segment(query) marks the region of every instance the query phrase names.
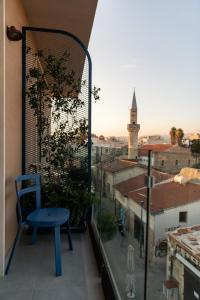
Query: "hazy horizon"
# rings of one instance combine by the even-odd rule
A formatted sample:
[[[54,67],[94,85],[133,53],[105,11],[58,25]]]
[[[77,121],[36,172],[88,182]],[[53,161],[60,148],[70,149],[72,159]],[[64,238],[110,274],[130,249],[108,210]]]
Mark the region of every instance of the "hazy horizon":
[[[92,132],[109,136],[127,136],[127,123],[129,123],[129,111],[135,86],[138,110],[138,122],[140,126],[140,135],[168,134],[172,126],[183,129],[185,133],[199,131],[199,111],[200,87],[199,83],[200,71],[200,2],[196,0],[176,0],[164,2],[159,0],[128,0],[123,2],[119,0],[101,0],[98,4],[89,46],[93,64],[93,84],[101,88],[101,100],[93,106],[92,113],[93,117]]]
[[[151,133],[153,134],[141,134],[143,135],[139,134],[138,137],[140,138],[148,136],[154,136],[159,135],[164,138],[165,138],[169,137],[170,140],[170,134],[169,133],[159,134],[155,133],[157,134]],[[128,131],[127,134],[123,135],[107,135],[103,133],[97,134],[96,132],[92,132],[92,134],[94,134],[98,136],[103,135],[105,137],[113,137],[113,136],[117,138],[128,138]],[[188,136],[189,135],[195,133],[199,133],[200,135],[200,130],[198,130],[194,132],[184,132],[184,137]]]

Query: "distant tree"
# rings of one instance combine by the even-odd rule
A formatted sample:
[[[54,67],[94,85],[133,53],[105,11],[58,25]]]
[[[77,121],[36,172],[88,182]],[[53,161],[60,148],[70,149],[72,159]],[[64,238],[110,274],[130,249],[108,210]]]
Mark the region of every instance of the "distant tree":
[[[176,129],[177,131],[176,127],[172,127],[170,131],[171,143],[173,145],[175,145],[177,140],[176,133]]]
[[[195,167],[199,168],[200,167],[198,161],[199,156],[200,158],[200,139],[194,139],[196,140],[192,140],[190,144],[191,151],[194,157],[196,158],[196,162]]]
[[[200,156],[200,139],[195,139],[197,140],[192,140],[190,145],[191,149],[191,152],[194,154],[199,154]]]
[[[183,141],[184,133],[182,129],[180,128],[176,130],[176,137],[178,145],[181,146],[183,145]]]

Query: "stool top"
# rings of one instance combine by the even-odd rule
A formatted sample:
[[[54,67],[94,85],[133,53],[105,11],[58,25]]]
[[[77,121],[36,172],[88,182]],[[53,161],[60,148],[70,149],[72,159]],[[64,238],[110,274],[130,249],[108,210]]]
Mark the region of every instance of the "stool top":
[[[33,227],[52,227],[59,226],[63,224],[68,221],[70,214],[69,210],[64,208],[44,208],[42,209],[38,209],[34,211],[27,216],[27,223]]]

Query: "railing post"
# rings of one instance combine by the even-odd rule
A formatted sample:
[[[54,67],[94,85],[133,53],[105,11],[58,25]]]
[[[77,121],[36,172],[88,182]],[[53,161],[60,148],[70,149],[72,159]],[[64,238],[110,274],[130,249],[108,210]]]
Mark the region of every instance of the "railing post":
[[[150,214],[150,210],[151,192],[151,187],[152,189],[150,182],[152,182],[151,177],[151,160],[152,154],[151,156],[152,151],[150,149],[148,152],[148,164],[147,183],[147,194],[146,213],[146,227],[145,246],[145,268],[144,273],[145,271],[144,278],[144,300],[147,300],[148,298],[148,270],[149,252],[149,232]]]

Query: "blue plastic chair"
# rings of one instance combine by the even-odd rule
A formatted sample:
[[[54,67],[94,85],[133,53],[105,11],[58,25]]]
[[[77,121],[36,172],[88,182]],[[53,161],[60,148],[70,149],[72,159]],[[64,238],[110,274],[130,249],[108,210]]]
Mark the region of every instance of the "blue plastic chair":
[[[32,245],[36,242],[38,228],[54,228],[55,242],[55,258],[56,276],[62,276],[61,255],[60,227],[60,226],[66,223],[67,228],[67,232],[70,250],[73,250],[70,231],[69,220],[70,213],[68,209],[62,208],[41,208],[41,194],[40,175],[36,174],[32,174],[30,175],[26,175],[18,176],[15,181],[17,197],[17,204],[19,225],[17,233],[12,250],[10,256],[6,269],[5,274],[9,274],[8,273],[10,266],[16,247],[24,228],[27,224],[33,228],[32,235]],[[33,191],[36,195],[36,209],[27,216],[25,222],[22,217],[21,201],[21,197],[26,194],[33,193]],[[34,184],[30,186],[24,188],[24,181],[34,181]],[[21,184],[21,189],[18,188],[19,184]]]

